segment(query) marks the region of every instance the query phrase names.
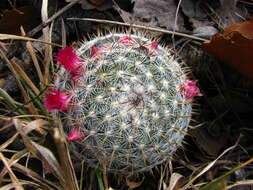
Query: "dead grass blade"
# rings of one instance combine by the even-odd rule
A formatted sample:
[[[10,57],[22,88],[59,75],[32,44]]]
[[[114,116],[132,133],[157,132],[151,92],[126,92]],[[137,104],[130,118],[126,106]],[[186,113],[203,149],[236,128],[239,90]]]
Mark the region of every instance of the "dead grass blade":
[[[23,86],[20,80],[20,76],[18,75],[14,66],[16,65],[15,62],[13,61],[10,61],[1,49],[0,48],[0,52],[3,58],[7,64],[9,68],[13,74],[16,80],[18,85],[21,90],[21,92],[25,101],[25,102],[29,102],[30,100],[30,98]],[[36,111],[34,104],[33,106],[32,101],[28,106],[29,111],[33,114],[37,114],[37,109]],[[15,63],[11,63],[13,62],[14,62]]]
[[[79,188],[77,180],[74,169],[72,163],[69,153],[68,147],[65,139],[63,129],[61,124],[59,120],[58,123],[58,127],[56,128],[54,128],[54,138],[57,149],[59,155],[61,166],[64,172],[66,181],[66,189],[77,190],[79,190]]]
[[[36,33],[40,31],[45,27],[51,23],[53,21],[67,10],[71,8],[73,6],[81,0],[74,0],[58,11],[56,13],[46,20],[41,24],[35,28],[33,30],[29,31],[28,36],[32,36],[36,34]]]
[[[45,67],[44,78],[44,84],[47,85],[49,80],[50,72],[49,73],[50,65],[50,55],[52,52],[51,46],[46,45],[45,47],[44,58]],[[44,22],[48,20],[48,0],[42,0],[42,4],[41,13],[42,22]],[[43,39],[48,42],[51,42],[51,34],[50,30],[48,26],[46,26],[42,29],[43,35]]]
[[[238,181],[235,183],[226,187],[225,190],[227,190],[231,189],[235,187],[246,186],[252,186],[253,184],[253,180],[245,180],[241,181]]]
[[[43,77],[40,67],[36,54],[31,42],[28,41],[26,44],[26,47],[31,56],[34,65],[38,76],[41,84],[43,84]]]
[[[28,168],[18,163],[14,163],[13,166],[14,169],[21,172],[26,175],[30,178],[34,180],[38,183],[44,188],[41,189],[50,189],[50,190],[52,189],[63,190],[63,187],[59,184],[54,183],[48,180],[47,180],[39,175],[39,174]]]
[[[27,184],[26,182],[17,182],[19,183],[14,183],[8,184],[0,188],[0,190],[11,190],[15,188],[16,190],[19,186],[20,187]]]
[[[18,119],[13,119],[13,121],[14,125],[21,136],[23,140],[24,143],[29,151],[36,157],[40,160],[41,160],[46,170],[53,173],[59,179],[62,184],[65,184],[65,180],[63,176],[64,176],[60,166],[58,162],[55,157],[50,150],[34,142],[28,137],[24,131],[24,129],[22,121]]]
[[[184,37],[200,41],[208,41],[205,39],[201,38],[191,35],[186,34],[173,31],[166,30],[164,29],[149,27],[140,25],[124,23],[122,22],[113,21],[100,19],[84,18],[69,18],[66,20],[81,21],[88,21],[107,24],[112,24],[124,26],[135,28],[143,29],[146,30],[159,32],[167,34],[175,35]]]
[[[51,77],[50,76],[50,68],[51,64],[50,64],[53,59],[52,56],[52,47],[47,45],[45,49],[44,61],[45,65],[44,70],[44,84],[47,85],[48,85]],[[45,32],[45,36],[47,33],[48,37],[46,37],[47,40],[51,42],[52,39],[51,39],[53,27],[53,22],[50,28],[51,29],[47,31],[49,32]]]
[[[59,47],[63,47],[60,44],[52,43],[41,40],[36,39],[32,38],[19,36],[15,35],[7,34],[1,34],[0,32],[0,40],[19,40],[30,41],[37,42],[50,45]]]
[[[21,78],[23,73],[19,73],[19,72],[15,66],[17,65],[14,60],[12,60],[9,62],[11,65],[11,66],[9,65],[12,69],[14,73],[14,75],[18,84],[19,87],[22,93],[23,97],[25,101],[25,102],[29,102],[31,103],[27,104],[29,112],[32,114],[37,115],[38,113],[38,112],[30,98],[22,83],[20,79],[20,77],[17,73],[21,74]]]
[[[29,40],[26,44],[26,47],[31,56],[32,60],[37,72],[37,74],[40,80],[40,83],[43,84],[43,78],[41,70],[39,64],[37,57],[35,53],[35,51],[33,47],[31,42]],[[21,27],[21,32],[22,36],[25,36],[26,35],[25,31],[23,27]]]
[[[65,46],[67,45],[67,35],[64,21],[61,17],[61,31],[62,41],[62,45]]]
[[[31,131],[35,130],[44,136],[47,134],[47,131],[43,129],[45,128],[49,128],[47,127],[51,124],[47,121],[42,119],[39,119],[35,120],[28,122],[24,128],[23,129],[25,134],[27,134]]]
[[[1,126],[0,131],[0,133],[8,128],[12,127],[14,125],[10,122],[12,121],[11,117],[7,117],[3,116],[0,115],[0,120],[3,124],[3,126]]]
[[[0,152],[1,152],[12,143],[13,143],[13,141],[17,138],[19,134],[17,133],[14,135],[3,143],[3,144],[0,145]]]
[[[0,151],[0,159],[3,163],[8,172],[9,175],[11,179],[13,184],[15,185],[15,189],[18,190],[24,190],[23,186],[21,185],[17,185],[20,183],[18,179],[12,170],[4,156]]]
[[[10,109],[11,110],[16,110],[17,113],[22,115],[26,114],[23,110],[19,109],[18,110],[18,106],[21,106],[22,104],[17,102],[14,100],[12,98],[6,91],[1,88],[0,89],[0,97],[2,97],[4,101]]]
[[[177,173],[173,173],[171,176],[169,186],[169,187],[165,189],[167,190],[177,190],[183,183],[184,176],[180,175],[182,174]]]
[[[192,186],[192,185],[194,181],[205,173],[211,168],[212,168],[219,159],[228,152],[233,149],[237,146],[238,142],[236,144],[232,146],[227,149],[213,161],[206,166],[203,170],[194,177],[184,186],[179,190],[185,190]]]
[[[16,163],[22,158],[25,157],[28,153],[29,152],[25,149],[23,150],[18,152],[13,155],[11,159],[5,158],[8,163],[8,166],[10,167],[14,166],[12,165]],[[3,168],[0,174],[0,184],[1,184],[3,180],[5,175],[8,171],[9,170],[5,167],[6,168]]]
[[[0,188],[0,190],[12,190],[13,188],[17,188],[18,186],[29,185],[36,188],[36,190],[44,190],[46,189],[41,189],[38,184],[33,182],[24,180],[20,180],[20,182],[15,184],[14,183],[10,184],[8,184]]]
[[[34,152],[36,151],[37,158],[41,158],[39,159],[42,160],[44,167],[47,171],[54,173],[60,180],[63,184],[65,181],[63,175],[63,173],[59,164],[57,160],[50,150],[32,141],[30,141],[30,148],[33,148]]]
[[[10,61],[10,62],[12,65],[14,69],[24,80],[27,84],[33,91],[37,96],[40,92],[38,89],[27,75],[23,69],[13,60]]]
[[[201,190],[212,190],[216,189],[218,183],[231,174],[243,167],[244,167],[252,162],[253,162],[253,156],[252,158],[236,167],[233,169],[229,171],[217,178],[213,180],[211,180],[213,181],[209,183],[200,189]]]

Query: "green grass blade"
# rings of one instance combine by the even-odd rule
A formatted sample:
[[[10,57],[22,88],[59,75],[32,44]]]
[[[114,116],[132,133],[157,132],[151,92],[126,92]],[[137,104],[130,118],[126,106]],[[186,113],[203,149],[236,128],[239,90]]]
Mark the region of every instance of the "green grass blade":
[[[6,91],[1,88],[0,89],[0,97],[2,97],[4,101],[7,105],[8,106],[10,107],[8,108],[15,110],[18,114],[23,115],[27,114],[26,113],[24,109],[23,111],[20,106],[20,109],[16,104],[15,100],[13,100],[13,99]]]
[[[99,168],[96,169],[96,174],[98,181],[99,186],[99,190],[105,190],[104,187],[102,178],[101,173]]]

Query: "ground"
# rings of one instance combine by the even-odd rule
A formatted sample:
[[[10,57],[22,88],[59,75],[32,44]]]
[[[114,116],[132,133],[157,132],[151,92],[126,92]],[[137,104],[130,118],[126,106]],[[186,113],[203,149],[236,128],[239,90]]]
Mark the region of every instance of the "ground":
[[[49,6],[45,8],[47,1],[35,1],[29,0],[23,1],[7,0],[1,2],[0,7],[1,14],[0,25],[0,33],[19,36],[24,40],[13,40],[14,36],[0,35],[0,48],[1,52],[0,69],[0,152],[1,167],[0,178],[0,187],[21,189],[79,189],[136,189],[143,189],[147,190],[160,189],[168,190],[185,189],[235,189],[250,190],[252,182],[252,130],[253,97],[252,80],[229,64],[204,51],[202,47],[203,40],[210,40],[215,33],[221,33],[231,24],[248,20],[253,10],[253,3],[249,0],[226,0],[204,1],[200,0],[166,1],[137,0],[133,1],[85,0],[79,3],[72,1],[67,2],[60,0],[52,2],[48,0]],[[78,46],[77,41],[96,34],[98,30],[105,32],[121,27],[117,25],[86,21],[72,21],[67,18],[85,18],[104,19],[157,28],[164,30],[153,32],[148,27],[145,31],[161,38],[160,42],[172,47],[191,70],[190,75],[197,80],[203,96],[196,99],[194,107],[196,110],[191,125],[193,126],[185,140],[184,147],[177,152],[174,159],[161,165],[149,172],[133,175],[125,175],[109,174],[102,170],[90,168],[84,163],[70,162],[68,150],[62,135],[60,124],[53,125],[48,114],[42,104],[44,94],[53,77],[52,71],[59,68],[55,65],[54,57],[59,48],[56,44]],[[38,75],[38,69],[31,66],[37,61],[40,65],[43,76]],[[30,43],[32,39],[51,41],[50,45],[36,42]],[[20,25],[24,26],[25,33],[20,33]],[[29,37],[25,39],[20,36]],[[58,10],[61,14],[57,15]]]

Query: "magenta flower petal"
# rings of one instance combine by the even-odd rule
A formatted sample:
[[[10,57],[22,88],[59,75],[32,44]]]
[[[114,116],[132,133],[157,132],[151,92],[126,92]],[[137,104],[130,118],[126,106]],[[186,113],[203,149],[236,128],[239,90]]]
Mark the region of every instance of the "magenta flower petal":
[[[75,128],[71,129],[71,130],[68,135],[66,139],[68,140],[66,141],[78,141],[82,140],[85,136],[84,132],[82,131],[78,128]]]
[[[108,45],[106,44],[100,47],[95,46],[95,45],[91,47],[91,51],[89,56],[90,58],[94,57],[98,57],[103,55],[106,51],[109,51],[111,47]]]
[[[158,41],[154,41],[146,45],[145,46],[147,50],[148,55],[153,56],[156,54],[158,47]]]
[[[91,47],[91,51],[89,56],[90,58],[98,56],[100,54],[101,56],[101,48],[97,47],[95,45]]]
[[[70,74],[75,75],[76,75],[81,72],[81,66],[80,62],[82,61],[76,54],[76,53],[72,47],[66,46],[66,47],[60,50],[56,56],[56,60],[62,65],[64,66],[64,67]]]
[[[182,95],[187,99],[192,99],[197,96],[203,96],[202,92],[201,94],[200,91],[197,85],[196,86],[197,80],[194,81],[186,80],[180,87]]]
[[[127,47],[131,47],[136,45],[137,43],[133,38],[128,36],[124,36],[124,37],[119,38],[118,42],[119,44]]]
[[[69,104],[71,99],[71,97],[65,93],[59,91],[54,89],[50,89],[50,93],[49,93],[45,95],[46,97],[44,102],[44,106],[46,106],[48,110],[48,111],[57,110],[64,111],[68,109],[69,108]]]

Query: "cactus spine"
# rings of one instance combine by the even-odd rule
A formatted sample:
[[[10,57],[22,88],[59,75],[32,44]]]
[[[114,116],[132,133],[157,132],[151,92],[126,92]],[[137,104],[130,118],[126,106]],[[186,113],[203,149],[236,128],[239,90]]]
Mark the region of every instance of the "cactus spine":
[[[174,153],[182,144],[183,139],[187,131],[191,117],[192,101],[183,95],[180,86],[188,80],[181,63],[176,59],[170,50],[159,45],[157,41],[152,41],[139,34],[112,33],[105,36],[97,37],[90,41],[82,43],[77,53],[81,60],[82,72],[76,78],[63,68],[61,69],[55,83],[56,88],[60,90],[68,93],[72,96],[70,109],[64,113],[64,126],[67,132],[74,128],[82,133],[86,137],[70,143],[70,148],[75,155],[84,160],[91,166],[105,165],[109,171],[118,173],[139,172],[148,170],[168,159],[172,159]]]

